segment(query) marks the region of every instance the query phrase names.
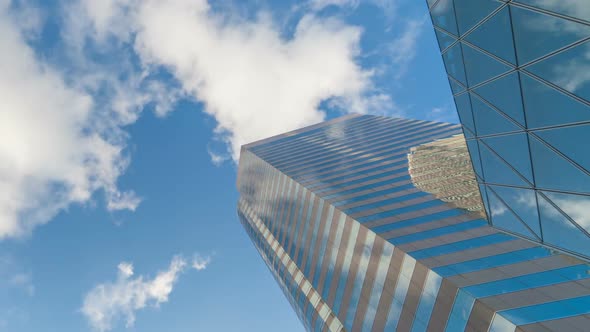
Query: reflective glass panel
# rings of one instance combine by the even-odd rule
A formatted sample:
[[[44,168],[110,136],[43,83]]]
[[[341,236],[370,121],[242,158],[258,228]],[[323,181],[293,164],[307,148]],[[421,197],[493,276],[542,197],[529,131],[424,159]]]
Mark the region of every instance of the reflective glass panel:
[[[459,84],[459,83],[452,79],[449,79],[449,80],[453,94],[457,94],[465,90],[465,87]]]
[[[506,205],[510,207],[517,216],[528,225],[530,229],[534,231],[539,238],[541,235],[537,207],[536,196],[534,191],[535,190],[501,186],[491,186],[490,184],[489,188],[504,201]]]
[[[585,173],[563,158],[555,153],[547,146],[530,134],[530,143],[532,159],[536,185],[539,188],[574,191],[584,193],[590,193],[590,177]]]
[[[482,53],[467,45],[463,44],[463,53],[467,79],[470,87],[497,76],[512,69],[511,67],[496,60]]]
[[[444,50],[454,43],[458,39],[456,39],[450,35],[435,29],[436,36],[439,44],[440,50],[442,51]]]
[[[508,7],[505,7],[493,16],[482,25],[465,37],[465,40],[513,64],[516,64],[515,54],[509,12]],[[463,1],[479,5],[483,1],[476,1],[464,0]],[[486,0],[484,3],[493,4],[493,2]],[[493,5],[498,6],[499,2]]]
[[[446,326],[445,331],[464,331],[472,309],[475,301],[474,297],[464,291],[460,289],[456,297]]]
[[[473,122],[473,118],[471,108],[470,98],[469,94],[466,93],[455,97],[455,101],[457,109],[461,122],[463,126],[467,127],[470,131],[475,132],[475,127]]]
[[[588,3],[583,0],[516,0],[514,1],[526,4],[557,13],[584,20],[590,21],[590,10],[588,10]]]
[[[485,181],[490,183],[503,184],[507,184],[519,186],[532,186],[528,183],[503,161],[499,158],[490,150],[482,144],[480,144],[480,152]]]
[[[519,76],[517,72],[515,72],[501,78],[490,82],[474,90],[479,95],[500,110],[515,120],[523,126],[525,125],[524,112],[523,112],[521,95],[520,93]]]
[[[536,136],[537,135],[562,153],[587,170],[590,170],[590,151],[587,144],[590,143],[590,125],[586,124],[587,125],[579,125],[563,127],[555,129],[535,131]]]
[[[527,137],[525,133],[518,133],[516,134],[498,136],[481,139],[484,143],[494,151],[514,168],[530,182],[533,182],[531,165],[529,155],[529,149]]]
[[[590,239],[578,228],[573,224],[560,212],[552,205],[540,194],[538,194],[539,206],[541,220],[543,232],[543,238],[544,242],[569,250],[580,253],[583,255],[590,256]]]
[[[522,65],[554,51],[588,36],[590,32],[590,27],[585,25],[567,20],[514,6],[511,9],[513,27],[516,43],[516,47],[519,64]]]
[[[590,101],[590,75],[587,74],[590,72],[590,58],[588,55],[590,51],[590,43],[587,42],[563,52],[561,52],[549,58],[526,68],[526,70],[531,72],[548,81],[580,97]]]
[[[440,0],[430,11],[433,23],[435,25],[455,35],[458,35],[453,3],[453,0]]]
[[[492,224],[496,227],[510,231],[528,238],[535,239],[535,237],[532,233],[530,229],[524,225],[502,201],[492,192],[488,189],[488,198],[490,206],[492,217]]]
[[[551,192],[542,192],[546,196],[556,205],[581,227],[590,232],[590,196],[578,195],[561,193]],[[590,256],[589,252],[587,256]]]
[[[475,120],[476,132],[479,136],[486,135],[520,131],[522,130],[515,124],[497,111],[493,109],[476,96],[470,93],[471,97],[472,107]]]
[[[507,310],[502,312],[505,317],[517,325],[524,325],[544,321],[568,317],[590,313],[590,296],[583,296],[581,297],[571,298],[563,300],[545,303]]]
[[[473,27],[477,23],[492,12],[501,5],[501,3],[487,0],[455,0],[455,5],[459,30],[461,35],[463,34]]]
[[[578,122],[590,120],[590,107],[527,75],[521,74],[521,80],[523,97],[524,101],[527,124],[529,128],[534,128]]]
[[[446,51],[443,55],[443,59],[448,75],[449,75],[464,85],[467,85],[462,56],[461,44],[457,42],[457,44]]]
[[[483,173],[480,160],[478,144],[476,140],[469,140],[471,141],[466,141],[472,162],[476,175],[483,179]]]

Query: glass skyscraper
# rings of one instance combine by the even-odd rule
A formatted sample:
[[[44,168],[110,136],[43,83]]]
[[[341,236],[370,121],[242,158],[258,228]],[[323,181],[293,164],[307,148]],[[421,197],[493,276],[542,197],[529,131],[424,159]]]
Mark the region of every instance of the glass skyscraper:
[[[586,258],[590,257],[590,2],[586,0],[428,0],[427,2],[449,80],[488,216],[493,226],[511,233]]]
[[[511,201],[520,202],[520,196],[507,196],[503,190],[526,190],[503,181],[489,183],[485,154],[472,159],[478,174],[477,180],[460,125],[363,115],[351,115],[246,145],[242,148],[237,183],[240,194],[238,214],[245,229],[308,331],[585,331],[590,325],[590,270],[586,261],[540,243],[539,238],[524,235],[530,228],[525,215],[509,205]],[[530,187],[536,207],[547,208],[537,201],[537,194],[554,207],[553,191]],[[465,130],[469,147],[486,143],[486,137],[479,138],[477,128],[471,133]],[[564,213],[557,210],[545,216],[555,220]],[[490,211],[496,228],[489,225],[487,215]],[[528,130],[510,135],[529,135]],[[494,164],[498,173],[505,170]],[[463,92],[470,100],[472,92]]]

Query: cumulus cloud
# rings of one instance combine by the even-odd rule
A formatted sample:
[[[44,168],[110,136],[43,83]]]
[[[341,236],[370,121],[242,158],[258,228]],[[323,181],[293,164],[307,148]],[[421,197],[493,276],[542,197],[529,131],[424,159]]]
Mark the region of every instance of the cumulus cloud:
[[[135,312],[149,306],[157,307],[161,304],[167,302],[177,280],[187,265],[186,261],[178,255],[172,259],[168,269],[161,271],[152,279],[140,275],[134,278],[133,264],[124,261],[118,265],[118,275],[116,281],[99,284],[86,294],[81,311],[95,330],[102,331],[111,330],[120,320],[124,320],[127,328],[135,324]]]

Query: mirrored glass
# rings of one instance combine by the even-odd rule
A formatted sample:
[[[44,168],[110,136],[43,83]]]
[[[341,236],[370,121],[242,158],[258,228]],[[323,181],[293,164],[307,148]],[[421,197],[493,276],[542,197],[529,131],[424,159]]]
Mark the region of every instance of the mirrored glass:
[[[579,23],[529,10],[520,7],[512,6],[511,10],[513,27],[519,64],[523,65],[531,61],[584,38],[590,35],[590,27]]]
[[[515,2],[519,2],[557,13],[580,19],[590,21],[590,12],[587,1],[582,0],[515,0]]]
[[[480,21],[492,12],[502,4],[498,2],[486,0],[455,0],[455,5],[459,30],[461,35],[465,33]]]
[[[488,198],[490,206],[492,218],[492,222],[493,226],[502,229],[521,235],[528,238],[534,239],[536,238],[528,227],[524,225],[522,221],[517,218],[513,213],[492,191],[488,190]]]
[[[521,79],[523,97],[528,128],[534,129],[540,127],[565,124],[590,120],[590,107],[533,78],[528,75],[522,74]]]
[[[479,153],[479,149],[478,144],[476,140],[471,140],[466,142],[467,144],[470,155],[474,169],[476,175],[483,179],[483,175],[480,158]]]
[[[506,184],[510,185],[530,187],[531,185],[528,183],[503,161],[499,158],[490,150],[481,143],[479,146],[485,182],[495,184]]]
[[[523,126],[525,125],[524,113],[523,111],[520,90],[519,74],[515,72],[513,73],[488,83],[474,90],[478,95],[482,97],[497,108],[509,116]]]
[[[524,325],[539,322],[585,314],[590,313],[590,296],[581,296],[558,301],[549,302],[535,305],[522,307],[508,310],[501,312],[504,316],[517,325]]]
[[[506,117],[490,107],[479,98],[471,93],[471,103],[475,121],[476,128],[476,132],[479,136],[486,135],[520,131],[523,130]]]
[[[440,50],[443,51],[455,42],[458,40],[456,39],[450,35],[435,29],[436,36],[438,41]]]
[[[590,171],[590,153],[587,145],[590,141],[590,124],[586,124],[584,125],[579,125],[563,127],[555,129],[534,131],[536,134],[552,146],[581,166]]]
[[[540,216],[543,230],[543,241],[561,248],[579,253],[586,256],[590,256],[590,239],[578,228],[573,224],[560,212],[544,198],[543,194],[537,194],[538,196]]]
[[[530,135],[530,143],[533,166],[535,177],[536,187],[543,189],[549,189],[564,190],[585,193],[590,193],[590,178],[588,175],[560,156],[556,154],[547,146],[532,135]]]
[[[515,54],[512,34],[510,17],[508,7],[505,7],[464,38],[465,40],[513,64],[516,64]],[[468,1],[466,2],[475,4],[482,1]],[[494,3],[488,0],[484,3],[492,4]],[[500,5],[497,2],[495,6]]]
[[[525,133],[519,133],[515,134],[505,135],[481,139],[483,142],[514,168],[530,182],[533,182],[532,170],[529,155],[529,149],[527,137]]]
[[[467,85],[464,68],[462,55],[461,44],[457,43],[452,47],[447,50],[443,55],[443,59],[448,75],[452,77],[464,85]]]
[[[543,192],[543,194],[549,198],[556,206],[564,212],[581,227],[590,232],[590,196],[578,195],[561,193],[551,192]],[[590,256],[590,252],[586,255]]]
[[[568,50],[557,54],[540,62],[525,68],[526,70],[586,100],[590,101],[590,75],[587,74],[590,72],[590,43],[586,42]]]
[[[475,298],[466,292],[460,289],[456,298],[453,304],[445,330],[448,331],[464,331],[472,309],[475,301]]]
[[[434,25],[439,27],[455,35],[458,35],[457,28],[456,20],[454,11],[453,0],[440,0],[430,11],[432,19]]]
[[[540,238],[541,236],[537,206],[536,197],[534,190],[510,187],[498,186],[491,186],[490,184],[489,188],[506,203],[519,218],[526,223],[530,229],[534,231],[536,235]]]
[[[457,94],[465,90],[465,87],[463,86],[453,79],[449,79],[449,80],[453,94]]]
[[[469,94],[466,93],[455,97],[455,102],[460,120],[462,125],[466,127],[473,132],[475,132],[475,126],[473,122],[473,118]]]
[[[512,69],[513,68],[492,58],[487,55],[480,52],[471,47],[461,43],[463,46],[463,53],[467,79],[470,87],[492,78],[500,75]]]
[[[484,185],[480,184],[479,187],[480,193],[482,197],[482,201],[483,201],[488,221],[488,223],[491,219],[491,212],[489,207],[489,203],[487,197],[487,193],[486,188]]]

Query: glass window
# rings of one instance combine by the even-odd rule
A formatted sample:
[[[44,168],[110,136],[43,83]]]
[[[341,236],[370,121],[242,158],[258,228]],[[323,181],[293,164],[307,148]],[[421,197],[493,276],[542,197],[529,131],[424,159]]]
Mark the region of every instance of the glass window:
[[[477,219],[479,220],[470,221],[425,231],[419,231],[419,232],[403,236],[388,239],[389,242],[395,245],[403,244],[440,236],[463,231],[476,228],[487,226],[487,221],[481,219]]]
[[[464,68],[462,52],[460,42],[451,47],[443,55],[443,59],[448,75],[458,81],[462,84],[466,86],[467,84]]]
[[[340,269],[340,276],[335,276],[333,281],[338,281],[334,303],[333,310],[339,316],[345,287],[347,282],[347,281],[354,250],[356,244],[359,231],[360,223],[353,222],[349,236],[346,249],[344,256],[344,260]],[[364,242],[366,238],[358,239]],[[344,250],[344,248],[340,248],[340,250]]]
[[[453,0],[440,0],[430,11],[432,19],[434,25],[439,27],[455,35],[458,35],[453,3]]]
[[[440,31],[440,30],[435,29],[436,36],[439,44],[440,50],[443,51],[455,42],[458,40],[456,39],[450,35]]]
[[[519,72],[515,72],[488,83],[474,90],[477,94],[516,121],[524,127],[525,123],[524,114],[522,106],[522,101],[520,91]]]
[[[500,314],[496,313],[493,318],[492,322],[490,326],[489,332],[508,332],[515,331],[516,327],[515,324],[514,324],[505,318]]]
[[[461,35],[466,32],[501,5],[501,3],[487,0],[455,0],[455,6],[457,14],[458,27]]]
[[[476,248],[498,243],[514,240],[514,237],[503,233],[497,233],[488,235],[450,243],[410,252],[410,255],[417,259],[421,259],[454,253],[474,248]]]
[[[389,311],[385,328],[386,331],[392,331],[396,330],[405,300],[410,283],[411,277],[415,267],[416,260],[405,254],[403,261],[397,284],[394,292],[394,296]]]
[[[488,190],[488,198],[490,206],[492,223],[494,226],[523,236],[529,238],[536,239],[532,232],[520,219],[516,217],[513,213],[492,191]]]
[[[510,18],[508,7],[505,7],[467,36],[464,38],[469,42],[507,61],[516,65],[516,61],[512,34]],[[462,0],[464,2],[477,6],[481,8],[486,6],[482,6],[482,1]],[[484,0],[483,2],[496,7],[501,5],[488,0]]]
[[[440,287],[442,281],[441,277],[432,271],[428,271],[428,275],[424,284],[421,296],[412,327],[412,332],[419,332],[426,331],[432,312]]]
[[[460,95],[455,97],[455,102],[457,109],[462,125],[466,127],[473,132],[475,132],[475,126],[473,120],[470,97],[471,96],[467,93]]]
[[[520,128],[506,117],[488,105],[475,95],[471,94],[471,98],[476,127],[476,131],[479,136],[486,135],[520,131],[523,130]]]
[[[357,273],[354,280],[349,306],[346,312],[346,319],[344,324],[348,330],[352,330],[353,324],[356,315],[357,308],[368,267],[372,252],[375,238],[375,233],[371,232],[367,232],[367,234],[365,242],[358,265]]]
[[[523,3],[543,9],[555,12],[561,14],[588,21],[590,21],[590,11],[587,10],[587,3],[583,1],[569,0],[517,0],[517,2]]]
[[[546,196],[575,222],[587,231],[590,231],[590,196],[550,192],[542,192]]]
[[[532,159],[536,185],[538,188],[574,191],[585,193],[590,193],[590,177],[572,164],[553,152],[551,149],[532,135],[530,135],[530,142]],[[560,170],[557,174],[555,170]]]
[[[466,74],[469,86],[472,87],[480,83],[509,71],[513,68],[501,62],[500,62],[485,54],[467,45],[461,43],[463,47],[462,48],[464,59]]]
[[[392,245],[385,243],[383,249],[373,284],[366,311],[362,326],[362,332],[367,332],[371,331],[373,322],[374,321],[380,299],[390,264],[394,249]]]
[[[590,107],[551,87],[533,78],[528,75],[522,74],[521,77],[522,90],[525,107],[525,111],[528,127],[533,128],[579,122],[590,120]]]
[[[498,136],[481,139],[482,141],[505,161],[509,163],[514,168],[530,182],[532,183],[533,181],[531,165],[529,155],[529,149],[527,135],[524,133],[518,133],[516,134]]]
[[[590,35],[590,26],[585,25],[564,19],[518,7],[512,6],[511,10],[513,27],[519,64],[523,65],[531,61],[554,51],[584,38]]]
[[[413,226],[424,223],[426,223],[440,220],[444,218],[457,216],[465,214],[464,212],[458,209],[451,209],[444,211],[435,213],[422,216],[406,220],[383,225],[371,228],[371,230],[377,233],[382,233],[390,230]]]
[[[465,87],[459,83],[455,80],[451,78],[449,78],[449,80],[453,94],[457,94],[465,90]]]
[[[387,209],[387,211],[382,211],[375,214],[357,218],[357,221],[364,223],[386,218],[389,217],[398,215],[409,212],[416,211],[436,206],[445,204],[446,203],[440,200],[435,199],[421,203],[392,209]]]
[[[484,176],[486,182],[498,184],[506,184],[520,186],[531,186],[528,183],[503,161],[499,158],[488,148],[482,144],[479,144]]]
[[[588,57],[590,49],[590,43],[587,42],[575,47],[559,53],[525,68],[526,70],[590,102],[590,75],[587,74],[590,72],[590,57]]]
[[[476,174],[479,178],[483,179],[483,173],[481,165],[478,143],[476,140],[468,140],[470,141],[466,141],[468,148],[471,160]]]
[[[461,289],[460,288],[453,304],[447,324],[444,331],[464,331],[472,309],[475,301],[474,297],[469,294]]]
[[[521,325],[530,324],[538,322],[556,319],[568,317],[590,313],[590,295],[568,299],[529,306],[503,311],[502,314],[506,319],[517,325]]]
[[[552,146],[581,166],[590,171],[590,153],[587,145],[590,141],[590,125],[586,124],[584,125],[579,125],[563,127],[555,129],[535,131],[535,134],[540,137]]]
[[[590,238],[581,230],[573,224],[541,194],[538,194],[539,206],[541,220],[543,232],[543,240],[545,242],[564,249],[580,253],[586,256],[590,256]]]
[[[534,231],[536,235],[540,238],[541,236],[536,197],[534,190],[501,186],[493,186],[491,185],[487,187],[491,190],[505,202],[520,219],[525,222],[530,229]]]

